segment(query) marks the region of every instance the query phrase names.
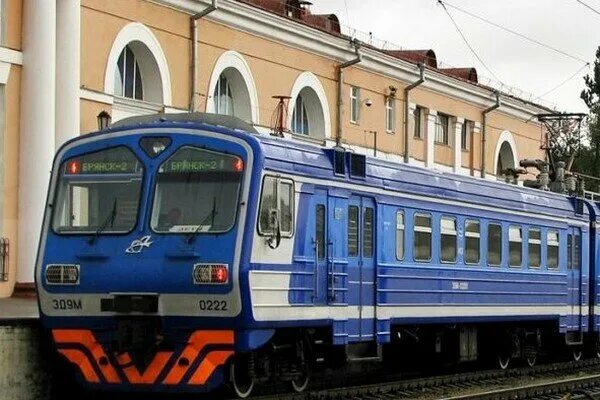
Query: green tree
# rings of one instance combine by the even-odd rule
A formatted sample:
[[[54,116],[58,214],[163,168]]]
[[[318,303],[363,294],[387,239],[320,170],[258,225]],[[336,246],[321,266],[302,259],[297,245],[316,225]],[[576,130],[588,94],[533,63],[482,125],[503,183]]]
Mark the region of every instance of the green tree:
[[[593,74],[584,76],[586,88],[581,92],[581,97],[589,109],[589,115],[587,119],[587,128],[586,132],[588,144],[583,148],[581,153],[575,162],[575,171],[596,177],[600,177],[600,46],[596,53],[596,58],[594,62]],[[599,186],[597,181],[594,182],[586,181],[588,188],[598,191]]]

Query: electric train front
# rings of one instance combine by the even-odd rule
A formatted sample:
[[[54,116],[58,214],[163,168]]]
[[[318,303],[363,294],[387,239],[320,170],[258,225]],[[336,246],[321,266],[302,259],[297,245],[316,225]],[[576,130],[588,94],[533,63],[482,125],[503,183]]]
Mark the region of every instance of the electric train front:
[[[234,333],[232,327],[241,310],[238,274],[252,160],[250,146],[238,136],[171,128],[168,134],[155,130],[116,132],[80,138],[64,146],[56,157],[36,268],[36,277],[42,322],[51,333],[59,352],[78,368],[83,382],[102,389],[169,391],[205,391],[223,383],[223,366],[234,353]]]

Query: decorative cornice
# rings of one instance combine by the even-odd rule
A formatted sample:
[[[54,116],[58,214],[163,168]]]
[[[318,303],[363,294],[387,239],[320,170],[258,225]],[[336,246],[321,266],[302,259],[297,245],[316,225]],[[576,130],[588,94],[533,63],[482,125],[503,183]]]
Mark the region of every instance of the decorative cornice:
[[[210,20],[258,36],[317,55],[342,62],[354,57],[354,50],[348,40],[316,29],[298,22],[235,0],[220,0],[218,10],[205,17]],[[474,84],[450,77],[434,69],[427,69],[426,74],[427,81],[421,87],[485,109],[494,103],[494,94],[493,90]],[[419,71],[415,64],[402,60],[368,47],[363,47],[361,51],[363,55],[363,62],[355,67],[368,71],[373,72],[409,84],[419,78]],[[497,111],[529,122],[535,115],[549,111],[546,107],[536,105],[512,96],[502,96],[502,108]],[[197,0],[148,0],[161,5],[191,14],[198,13],[207,7],[209,3]]]

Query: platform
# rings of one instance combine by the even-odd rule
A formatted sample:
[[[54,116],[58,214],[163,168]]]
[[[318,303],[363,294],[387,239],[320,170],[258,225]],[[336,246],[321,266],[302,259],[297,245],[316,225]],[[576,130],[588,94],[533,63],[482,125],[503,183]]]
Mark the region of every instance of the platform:
[[[0,299],[0,321],[35,320],[39,318],[39,312],[36,298],[24,297],[11,297],[13,298]]]

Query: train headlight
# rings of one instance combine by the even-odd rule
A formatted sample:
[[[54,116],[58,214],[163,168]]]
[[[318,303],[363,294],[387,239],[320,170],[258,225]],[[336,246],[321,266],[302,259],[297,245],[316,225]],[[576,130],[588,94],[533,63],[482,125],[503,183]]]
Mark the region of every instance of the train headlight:
[[[52,285],[78,285],[80,282],[80,265],[64,264],[51,264],[46,267],[45,274],[45,279],[47,284]]]
[[[229,281],[229,272],[227,264],[195,264],[193,274],[194,284],[227,284]]]

